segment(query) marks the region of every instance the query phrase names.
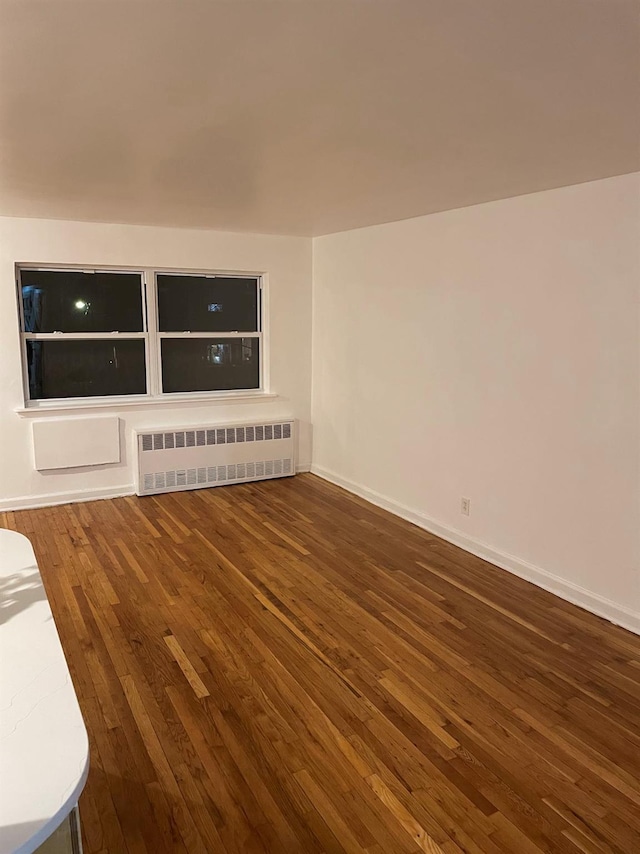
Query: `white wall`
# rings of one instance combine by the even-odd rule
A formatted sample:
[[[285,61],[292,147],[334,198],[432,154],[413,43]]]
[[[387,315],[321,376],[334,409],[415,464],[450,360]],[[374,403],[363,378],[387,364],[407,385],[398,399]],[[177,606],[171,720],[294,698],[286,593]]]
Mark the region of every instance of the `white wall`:
[[[0,218],[0,510],[78,498],[118,494],[133,490],[131,429],[170,425],[185,425],[234,419],[269,418],[292,415],[299,420],[298,466],[308,466],[311,458],[310,400],[311,374],[311,240],[304,238],[30,219]],[[269,401],[229,404],[174,404],[159,408],[123,408],[119,411],[124,442],[123,458],[120,464],[52,472],[38,472],[34,470],[31,433],[32,417],[19,416],[14,410],[24,405],[14,271],[15,262],[168,267],[261,272],[268,273],[269,309],[267,318],[271,343],[270,387],[279,397]]]
[[[500,564],[621,623],[640,630],[640,484],[639,175],[629,175],[324,237],[314,240],[313,392],[314,470]],[[460,515],[461,496],[471,498],[471,516]]]

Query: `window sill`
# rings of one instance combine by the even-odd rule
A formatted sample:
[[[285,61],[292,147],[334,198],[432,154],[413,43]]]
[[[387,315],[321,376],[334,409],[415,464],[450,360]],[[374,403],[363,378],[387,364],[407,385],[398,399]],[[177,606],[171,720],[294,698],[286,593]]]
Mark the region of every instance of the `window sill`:
[[[41,417],[53,414],[68,414],[76,412],[99,411],[117,411],[123,409],[173,408],[186,406],[193,407],[239,403],[255,403],[271,401],[279,397],[276,393],[259,391],[257,392],[241,392],[219,393],[215,395],[204,395],[200,397],[192,395],[173,395],[165,397],[157,397],[90,402],[86,400],[75,402],[68,401],[62,402],[57,401],[51,403],[45,402],[30,406],[16,408],[14,411],[21,417]]]

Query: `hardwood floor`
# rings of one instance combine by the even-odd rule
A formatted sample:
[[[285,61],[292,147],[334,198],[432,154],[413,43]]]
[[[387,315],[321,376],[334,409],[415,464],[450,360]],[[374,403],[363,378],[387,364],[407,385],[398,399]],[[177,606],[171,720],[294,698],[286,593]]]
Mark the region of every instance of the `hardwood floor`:
[[[484,562],[312,476],[145,498],[130,498],[2,514],[0,525],[20,530],[32,539],[88,728],[91,745],[91,772],[80,804],[86,854],[161,852],[305,852],[525,854],[640,851],[640,639]]]

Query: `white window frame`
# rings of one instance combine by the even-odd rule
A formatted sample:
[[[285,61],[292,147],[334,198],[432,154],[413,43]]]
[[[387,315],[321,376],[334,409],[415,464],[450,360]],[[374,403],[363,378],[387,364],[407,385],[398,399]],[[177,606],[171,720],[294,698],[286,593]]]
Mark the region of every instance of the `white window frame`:
[[[19,329],[20,333],[24,399],[24,406],[17,411],[24,414],[50,410],[97,408],[117,408],[122,406],[155,405],[177,402],[222,402],[237,399],[255,399],[276,397],[268,391],[268,338],[265,321],[267,314],[267,274],[263,272],[244,271],[204,270],[158,267],[129,267],[108,265],[21,263],[15,264]],[[125,273],[141,275],[143,322],[143,332],[63,333],[26,333],[25,328],[20,272],[24,270],[83,272],[100,273]],[[27,340],[63,340],[145,339],[146,393],[140,394],[38,399],[30,400],[27,351]],[[162,274],[190,277],[256,278],[258,288],[257,313],[257,332],[160,332],[158,326],[157,276]],[[257,338],[259,342],[259,387],[255,389],[185,392],[163,392],[162,385],[161,342],[164,338],[227,338]]]

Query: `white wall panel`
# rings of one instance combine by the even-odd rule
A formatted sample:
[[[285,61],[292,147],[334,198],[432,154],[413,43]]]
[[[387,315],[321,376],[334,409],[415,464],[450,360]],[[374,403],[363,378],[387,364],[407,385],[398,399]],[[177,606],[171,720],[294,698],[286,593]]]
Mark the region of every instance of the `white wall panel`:
[[[62,469],[86,466],[94,466],[120,462],[119,418],[114,416],[89,418],[63,418],[38,421],[33,424],[34,463],[37,470]]]

